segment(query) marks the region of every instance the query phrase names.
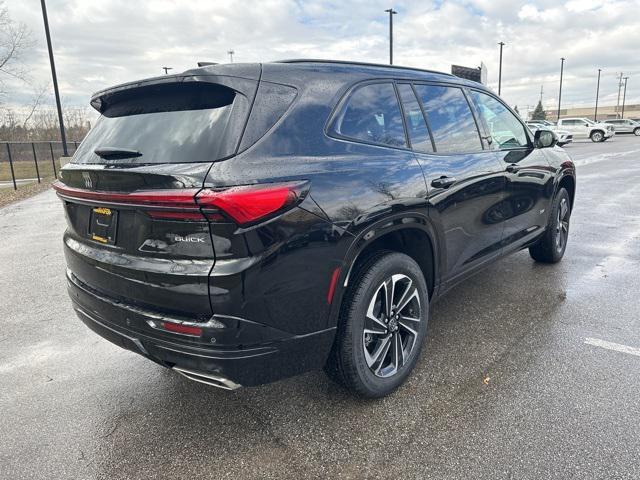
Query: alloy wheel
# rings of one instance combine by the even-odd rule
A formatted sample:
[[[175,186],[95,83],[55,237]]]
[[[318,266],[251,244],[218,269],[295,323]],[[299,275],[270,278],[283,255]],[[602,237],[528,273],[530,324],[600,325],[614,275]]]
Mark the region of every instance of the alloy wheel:
[[[419,294],[414,282],[407,276],[403,274],[394,274],[383,282],[376,290],[369,303],[367,310],[362,337],[363,346],[366,362],[371,371],[378,377],[387,378],[396,374],[409,359],[416,345],[422,314]]]
[[[595,142],[599,142],[601,141],[603,137],[601,133],[597,132],[596,132],[592,134],[592,140]]]
[[[567,198],[562,198],[558,209],[558,213],[556,225],[556,239],[555,237],[556,248],[558,252],[561,252],[566,244],[568,236],[569,224],[570,211],[568,202]]]

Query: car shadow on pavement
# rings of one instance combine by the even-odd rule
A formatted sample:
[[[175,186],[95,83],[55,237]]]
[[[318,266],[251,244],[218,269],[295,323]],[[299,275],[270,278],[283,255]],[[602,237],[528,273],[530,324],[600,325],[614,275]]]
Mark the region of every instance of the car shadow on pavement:
[[[564,302],[563,267],[533,264],[526,253],[510,257],[490,267],[456,288],[434,306],[422,357],[408,382],[390,397],[379,400],[356,399],[326,378],[322,372],[314,372],[268,385],[228,392],[190,381],[168,370],[162,370],[145,384],[144,395],[137,394],[100,423],[104,438],[99,443],[95,467],[102,477],[124,478],[155,470],[200,473],[219,469],[230,477],[257,477],[300,478],[313,472],[330,476],[352,471],[364,476],[375,474],[383,464],[404,473],[411,452],[436,438],[461,420],[479,422],[500,407],[482,398],[494,395],[532,369],[553,332],[558,310]],[[403,444],[403,455],[393,457],[388,447]]]

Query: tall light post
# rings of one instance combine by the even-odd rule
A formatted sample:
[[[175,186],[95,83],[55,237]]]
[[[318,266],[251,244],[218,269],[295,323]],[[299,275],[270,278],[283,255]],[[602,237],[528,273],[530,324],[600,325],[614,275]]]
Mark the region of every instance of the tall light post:
[[[563,56],[561,59],[560,85],[559,90],[558,108],[557,117],[558,122],[560,120],[561,102],[562,92],[563,72],[564,65],[565,59]]]
[[[61,138],[63,149],[63,153],[65,157],[68,156],[67,144],[60,97],[59,92],[52,45],[50,35],[48,19],[45,0],[41,0],[41,5],[44,23],[47,44],[52,75],[53,84],[58,116]]]
[[[624,119],[624,113],[626,96],[627,84],[629,77],[624,77],[624,90],[622,107],[621,118]]]
[[[390,65],[393,65],[393,15],[397,14],[397,11],[393,10],[393,8],[388,9],[384,11],[388,13],[389,13],[389,61]]]
[[[173,67],[169,67],[163,66],[162,68],[164,71],[165,75],[168,74],[168,71],[173,69]]]
[[[501,41],[498,45],[500,46],[499,65],[499,77],[498,94],[500,97],[501,93],[501,86],[502,72],[503,52],[503,47],[505,43]]]
[[[226,53],[228,53],[230,58],[230,63],[233,63],[233,56],[235,52],[233,51],[235,50],[230,50]]]
[[[622,84],[623,77],[623,73],[621,71],[618,83],[618,94],[616,108],[616,118],[620,117],[619,116],[620,110],[620,100]]]
[[[597,88],[596,98],[594,116],[594,121],[598,122],[597,121],[597,113],[598,109],[599,93],[600,82],[601,74],[601,69],[598,69],[598,73]]]

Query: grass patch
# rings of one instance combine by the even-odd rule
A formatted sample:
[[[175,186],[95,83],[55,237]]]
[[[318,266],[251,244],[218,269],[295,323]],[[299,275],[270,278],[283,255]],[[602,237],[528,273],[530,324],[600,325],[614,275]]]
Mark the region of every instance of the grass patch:
[[[17,180],[24,179],[37,178],[36,166],[34,161],[18,161],[13,163],[14,172]],[[38,168],[41,180],[48,177],[53,177],[53,166],[51,160],[38,160]],[[0,162],[0,181],[11,181],[11,175],[10,164],[7,162]],[[58,170],[57,165],[55,170]]]
[[[13,187],[5,188],[0,188],[0,208],[23,199],[28,198],[49,189],[53,180],[53,176],[47,179],[43,179],[41,183],[33,182],[33,183],[18,185],[18,190],[13,190]]]

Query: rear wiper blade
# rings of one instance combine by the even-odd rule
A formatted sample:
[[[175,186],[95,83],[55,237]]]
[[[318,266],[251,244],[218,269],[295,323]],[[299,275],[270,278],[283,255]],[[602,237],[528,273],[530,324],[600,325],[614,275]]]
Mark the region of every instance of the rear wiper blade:
[[[142,156],[142,153],[136,150],[130,149],[121,148],[113,147],[99,147],[94,150],[94,153],[104,159],[121,159],[138,157]]]

